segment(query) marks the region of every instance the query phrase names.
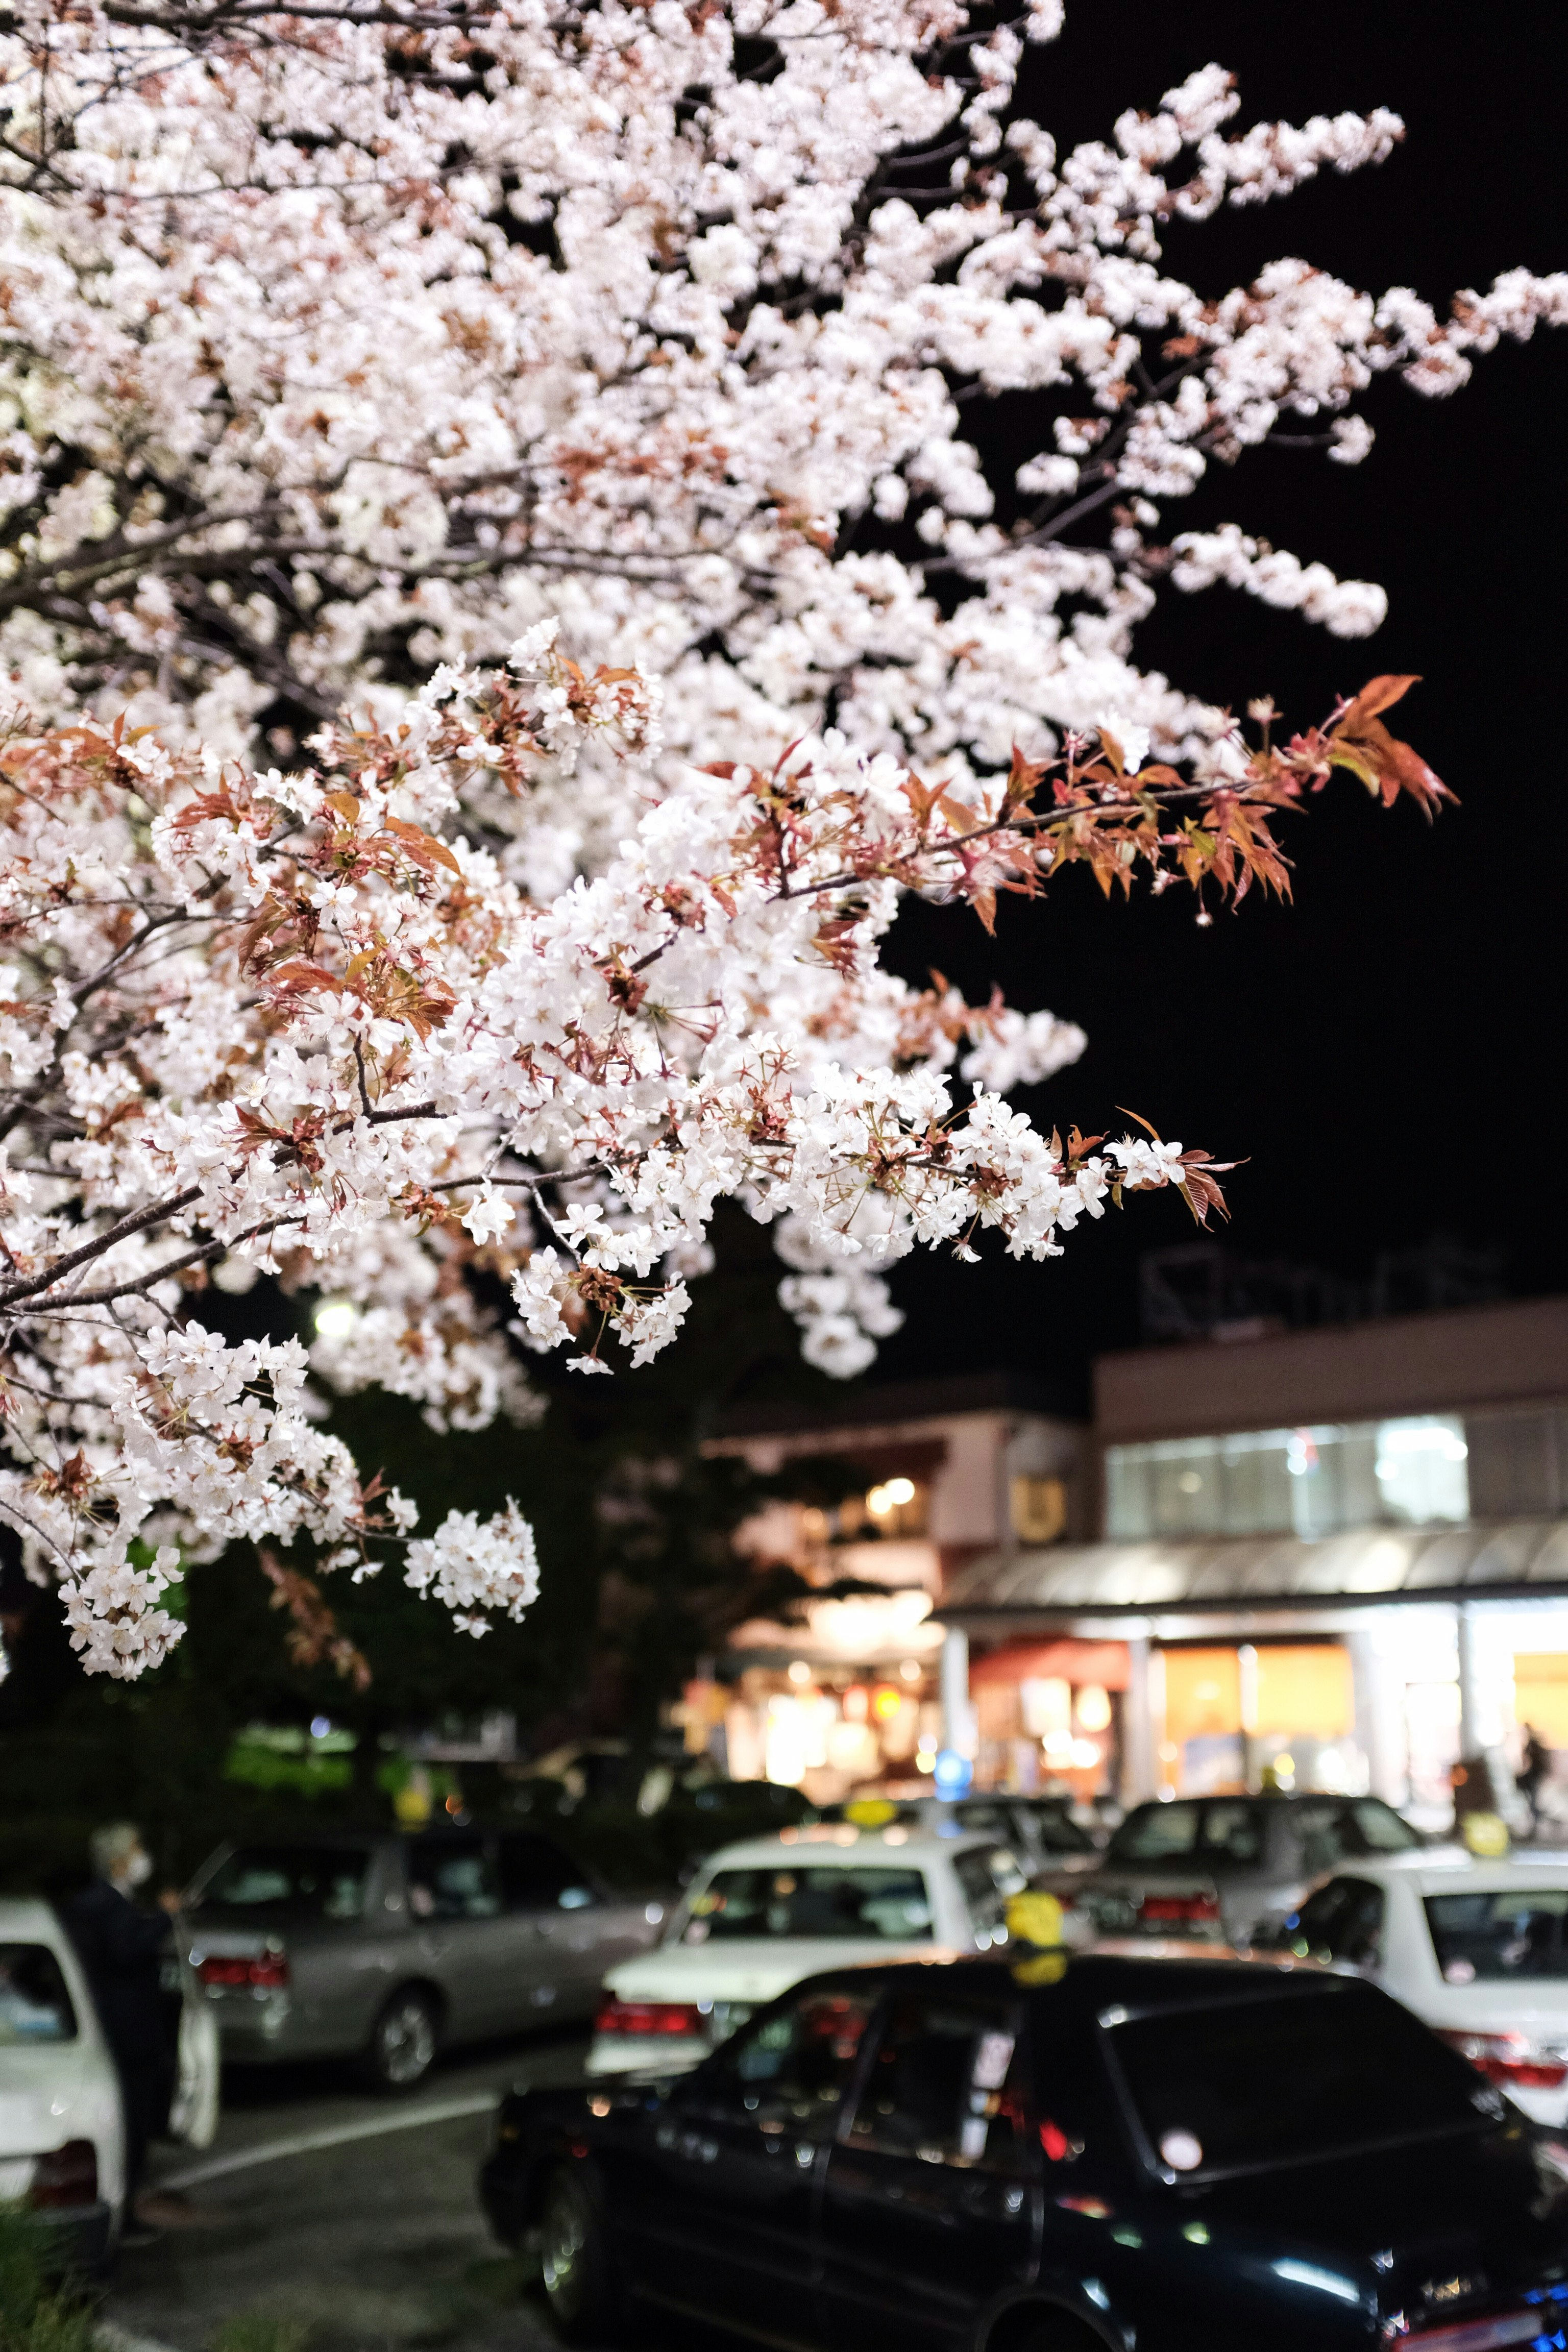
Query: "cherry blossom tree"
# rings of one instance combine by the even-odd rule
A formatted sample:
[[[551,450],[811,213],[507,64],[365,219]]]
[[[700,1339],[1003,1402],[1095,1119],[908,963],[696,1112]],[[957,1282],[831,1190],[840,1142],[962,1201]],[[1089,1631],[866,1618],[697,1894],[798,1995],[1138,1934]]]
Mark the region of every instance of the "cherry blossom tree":
[[[721,761],[657,786],[658,688],[633,667],[582,671],[542,624],[517,643],[505,670],[442,668],[395,724],[320,730],[310,770],[260,772],[115,722],[12,734],[0,749],[1,1125],[0,1398],[12,1466],[0,1470],[0,1511],[62,1589],[89,1666],[134,1675],[178,1635],[162,1597],[182,1561],[237,1539],[308,1542],[322,1568],[371,1575],[403,1540],[406,1580],[447,1603],[468,1632],[523,1611],[538,1587],[531,1532],[513,1504],[489,1523],[459,1511],[413,1541],[416,1505],[361,1477],[345,1447],[310,1417],[300,1341],[227,1343],[188,1309],[192,1286],[247,1286],[260,1272],[328,1295],[316,1362],[342,1391],[376,1382],[459,1427],[537,1410],[482,1293],[510,1290],[517,1339],[603,1374],[613,1344],[641,1365],[675,1338],[720,1197],[782,1226],[819,1360],[861,1362],[886,1303],[878,1270],[922,1243],[972,1256],[986,1231],[1036,1259],[1123,1192],[1179,1186],[1201,1220],[1220,1200],[1208,1155],[1150,1135],[1043,1137],[1000,1091],[1077,1049],[1054,1019],[909,987],[879,957],[903,892],[968,902],[988,921],[999,889],[1032,896],[1074,863],[1127,891],[1140,874],[1233,898],[1287,881],[1273,826],[1338,767],[1432,812],[1445,788],[1380,717],[1413,681],[1382,677],[1320,728],[1275,745],[1270,709],[1211,749],[1212,776],[1191,779],[1110,727],[988,777],[932,782],[829,730],[757,767]],[[599,873],[541,903],[509,877],[466,814],[500,790],[550,806],[585,744],[622,761],[640,821]],[[307,1643],[328,1641],[314,1582],[292,1581],[268,1568]]]
[[[1015,16],[931,1],[458,5],[37,1],[2,16],[0,649],[16,706],[0,757],[5,1428],[0,1511],[55,1578],[88,1665],[133,1675],[179,1634],[163,1599],[183,1563],[243,1537],[364,1577],[392,1555],[470,1632],[526,1608],[538,1575],[526,1520],[450,1516],[432,1537],[318,1424],[297,1343],[226,1344],[191,1311],[191,1286],[271,1277],[325,1296],[314,1364],[340,1390],[380,1381],[451,1426],[538,1412],[508,1335],[594,1371],[649,1360],[675,1336],[721,1195],[773,1223],[813,1361],[852,1372],[895,1319],[879,1271],[918,1244],[1040,1255],[1122,1192],[1179,1184],[1200,1216],[1218,1202],[1212,1162],[1152,1135],[1044,1137],[1003,1099],[1082,1050],[1073,1025],[899,982],[879,958],[902,893],[993,907],[1084,863],[1103,887],[1193,885],[1208,906],[1286,879],[1275,823],[1339,767],[1432,812],[1444,788],[1381,718],[1410,681],[1383,678],[1283,741],[1261,703],[1251,732],[1133,662],[1132,634],[1161,592],[1229,584],[1352,638],[1376,628],[1383,595],[1230,527],[1171,532],[1164,509],[1250,447],[1285,436],[1355,464],[1372,439],[1354,401],[1383,373],[1442,394],[1500,337],[1568,317],[1568,281],[1512,273],[1438,319],[1406,289],[1370,297],[1292,260],[1215,299],[1164,271],[1160,228],[1383,160],[1401,135],[1390,113],[1228,132],[1237,96],[1214,66],[1061,159],[1019,94],[1025,52],[1058,29],[1054,0]],[[1005,480],[975,419],[1003,392],[1031,395],[1040,446]]]
[[[866,751],[992,767],[1117,711],[1173,754],[1223,732],[1217,713],[1132,661],[1132,634],[1161,592],[1228,585],[1352,638],[1378,625],[1384,594],[1231,526],[1184,532],[1165,520],[1208,475],[1272,440],[1315,443],[1338,465],[1359,464],[1373,442],[1357,399],[1390,372],[1429,396],[1462,383],[1475,352],[1568,314],[1568,279],[1512,271],[1439,320],[1409,289],[1367,295],[1295,258],[1215,296],[1170,274],[1162,232],[1384,161],[1403,134],[1391,111],[1236,130],[1238,92],[1214,64],[1167,92],[1142,91],[1100,140],[1062,153],[1031,114],[1061,0],[965,9],[954,0],[310,0],[288,16],[254,0],[31,0],[0,17],[4,452],[0,651],[36,710],[175,719],[225,752],[361,708],[387,720],[439,660],[492,661],[548,613],[583,660],[639,662],[665,677],[668,752],[708,762],[833,722]],[[615,845],[620,816],[581,791],[552,829],[531,828],[524,880],[548,892]],[[1023,465],[986,422],[998,394],[1027,394],[1038,434]]]

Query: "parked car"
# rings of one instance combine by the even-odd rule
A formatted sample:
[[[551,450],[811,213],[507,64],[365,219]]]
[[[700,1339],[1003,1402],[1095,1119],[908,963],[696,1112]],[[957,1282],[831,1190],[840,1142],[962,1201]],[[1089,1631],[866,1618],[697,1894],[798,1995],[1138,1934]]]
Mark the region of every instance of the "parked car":
[[[942,1960],[1006,1941],[1005,1904],[1027,1881],[1011,1850],[978,1834],[945,1838],[899,1822],[873,1831],[838,1824],[810,1825],[726,1847],[708,1862],[671,1919],[661,1945],[610,1971],[587,2064],[594,2074],[694,2065],[747,2019],[754,2008],[819,1969],[827,1958],[845,1964],[899,1957]]]
[[[124,2194],[124,2136],[118,2079],[80,1965],[54,1910],[40,1900],[0,1898],[0,2202],[23,2204],[58,2234],[62,2259],[89,2270],[105,2265],[121,2231]]]
[[[1048,1870],[1077,1872],[1093,1868],[1099,1863],[1104,1841],[1077,1819],[1071,1801],[1064,1798],[1032,1798],[1003,1793],[985,1793],[949,1801],[933,1796],[900,1801],[897,1817],[941,1834],[983,1833],[1007,1843],[1029,1875]],[[855,1819],[855,1807],[839,1808],[841,1817]]]
[[[1374,1987],[1314,1970],[1104,1958],[1010,1966],[997,1956],[938,1970],[909,1966],[827,1971],[769,2005],[691,2074],[661,2081],[514,2093],[503,2103],[479,2187],[500,2240],[539,2244],[546,2297],[568,2341],[611,2341],[629,2302],[732,2329],[773,2346],[867,2347],[867,2352],[1342,2352],[1397,2343],[1414,2352],[1472,2352],[1555,2344],[1568,2319],[1568,2150],[1542,2137],[1501,2095]]]
[[[1051,1877],[1047,1882],[1070,1906],[1077,1933],[1100,1937],[1197,1937],[1243,1947],[1270,1934],[1302,1901],[1315,1880],[1342,1864],[1382,1854],[1421,1850],[1422,1840],[1396,1811],[1377,1799],[1275,1794],[1153,1801],[1135,1807],[1111,1836],[1100,1868],[1083,1875]]]
[[[1477,1862],[1458,1854],[1396,1856],[1338,1872],[1286,1919],[1280,1938],[1296,1956],[1365,1977],[1399,1999],[1539,2122],[1568,2126],[1568,1860]]]
[[[606,1967],[651,1942],[666,1916],[663,1902],[614,1897],[555,1842],[532,1829],[436,1829],[414,1834],[335,1832],[220,1848],[201,1869],[185,1899],[190,1958],[216,2010],[225,2058],[249,2063],[353,2055],[374,2084],[389,2090],[407,2090],[426,2074],[440,2045],[517,2030],[544,2019],[591,2015]]]

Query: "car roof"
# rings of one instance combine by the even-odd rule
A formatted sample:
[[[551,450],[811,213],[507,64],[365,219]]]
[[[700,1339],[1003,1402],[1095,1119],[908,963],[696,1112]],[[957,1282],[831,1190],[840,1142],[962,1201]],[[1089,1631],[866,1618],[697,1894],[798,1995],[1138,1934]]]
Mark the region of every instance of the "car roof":
[[[1032,2003],[1070,2006],[1110,2023],[1121,2021],[1107,2012],[1121,2011],[1131,2017],[1224,2005],[1239,1994],[1248,2000],[1309,1997],[1314,1993],[1372,1990],[1360,1980],[1296,1962],[1292,1957],[1235,1959],[1093,1953],[1066,1956],[1062,1971],[1050,1984],[1028,1984],[1016,1954],[961,1957],[941,1967],[942,1990],[957,1985],[995,1994],[1023,1992]],[[853,1963],[856,1978],[930,1984],[931,1962],[926,1959]],[[840,1982],[845,1970],[825,1968],[801,1984]]]
[[[38,1897],[0,1897],[0,1941],[40,1941],[57,1946],[63,1931],[52,1906]]]
[[[705,1860],[703,1871],[809,1861],[813,1865],[848,1866],[870,1863],[891,1865],[997,1845],[995,1835],[979,1831],[945,1835],[917,1822],[900,1821],[870,1830],[845,1823],[807,1824],[733,1843],[718,1850]]]
[[[1414,1880],[1421,1893],[1467,1889],[1477,1892],[1498,1892],[1518,1887],[1568,1888],[1568,1853],[1489,1859],[1473,1857],[1461,1847],[1441,1849],[1426,1848],[1367,1858],[1347,1858],[1332,1874],[1389,1883]]]
[[[1137,1813],[1200,1805],[1237,1805],[1286,1810],[1308,1804],[1345,1804],[1372,1802],[1384,1811],[1396,1811],[1383,1799],[1321,1790],[1268,1790],[1258,1791],[1236,1791],[1146,1799],[1129,1809],[1127,1819]]]

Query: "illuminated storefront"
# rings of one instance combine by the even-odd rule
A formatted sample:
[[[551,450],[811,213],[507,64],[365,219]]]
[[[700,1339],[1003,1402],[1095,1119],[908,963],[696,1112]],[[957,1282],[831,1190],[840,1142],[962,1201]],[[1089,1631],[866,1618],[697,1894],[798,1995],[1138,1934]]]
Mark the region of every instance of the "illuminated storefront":
[[[1009,1643],[971,1658],[969,1680],[975,1721],[975,1776],[979,1785],[1023,1793],[1061,1792],[1081,1799],[1100,1796],[1118,1786],[1121,1706],[1130,1681],[1130,1659],[1125,1643],[1063,1640]]]
[[[1486,1756],[1501,1795],[1510,1796],[1527,1727],[1561,1759],[1562,1817],[1568,1825],[1568,1299],[1490,1306],[1381,1322],[1128,1351],[1096,1366],[1097,1541],[1002,1546],[951,1580],[939,1613],[969,1644],[977,1679],[990,1654],[1028,1640],[1121,1641],[1131,1662],[1115,1743],[1123,1799],[1267,1788],[1378,1792],[1435,1828],[1452,1818],[1453,1772],[1462,1759]]]
[[[1366,1786],[1366,1760],[1356,1747],[1352,1667],[1350,1653],[1342,1642],[1170,1644],[1156,1650],[1152,1660],[1150,1697],[1156,1737],[1157,1787],[1180,1795],[1232,1793],[1260,1786],[1355,1791]]]

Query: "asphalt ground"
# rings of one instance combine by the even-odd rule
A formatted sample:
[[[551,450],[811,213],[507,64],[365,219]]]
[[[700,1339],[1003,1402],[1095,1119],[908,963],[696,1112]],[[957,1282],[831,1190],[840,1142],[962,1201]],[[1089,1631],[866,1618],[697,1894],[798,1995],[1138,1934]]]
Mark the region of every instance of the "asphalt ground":
[[[418,2091],[401,2100],[366,2095],[345,2070],[304,2067],[241,2073],[226,2080],[224,2115],[210,2150],[160,2149],[153,2168],[154,2185],[181,2186],[213,2227],[166,2231],[154,2244],[123,2251],[102,2315],[125,2333],[181,2352],[268,2352],[292,2337],[300,2352],[401,2352],[426,2346],[455,2352],[557,2352],[530,2263],[493,2241],[477,2200],[476,2177],[500,2095],[513,2083],[572,2080],[580,2065],[584,2039],[560,2036],[498,2044],[437,2067]]]

